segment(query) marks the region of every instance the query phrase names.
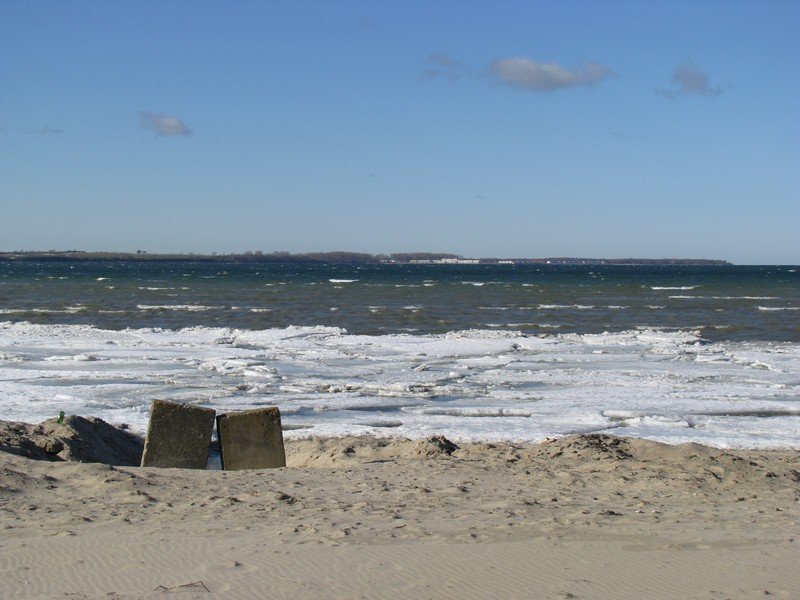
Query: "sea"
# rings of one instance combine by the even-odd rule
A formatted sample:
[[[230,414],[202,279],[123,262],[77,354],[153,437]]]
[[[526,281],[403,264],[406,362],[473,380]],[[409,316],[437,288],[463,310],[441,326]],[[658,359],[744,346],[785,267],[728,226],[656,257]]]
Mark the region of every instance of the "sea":
[[[672,443],[697,442],[723,448],[800,448],[800,266],[572,266],[537,264],[447,265],[360,265],[199,262],[46,262],[0,261],[0,419],[37,422],[60,413],[99,417],[144,434],[153,399],[178,401],[230,412],[265,406],[279,406],[286,437],[364,435],[420,438],[439,433],[455,441],[531,441],[577,433],[612,433]]]

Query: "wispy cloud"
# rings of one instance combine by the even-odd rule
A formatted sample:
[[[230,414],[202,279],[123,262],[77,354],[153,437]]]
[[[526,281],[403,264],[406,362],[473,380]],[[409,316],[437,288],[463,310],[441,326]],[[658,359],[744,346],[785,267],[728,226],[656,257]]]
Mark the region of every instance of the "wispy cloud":
[[[25,131],[26,133],[35,134],[45,135],[54,134],[60,134],[64,133],[64,130],[59,128],[55,128],[46,125],[40,128],[26,128]]]
[[[583,86],[594,86],[613,73],[610,69],[596,62],[587,62],[580,68],[570,70],[556,63],[543,63],[524,57],[514,57],[494,60],[489,67],[490,74],[498,81],[506,85],[535,92],[550,92],[562,89]]]
[[[709,84],[709,75],[690,63],[684,63],[676,66],[673,75],[672,82],[678,87],[671,89],[656,88],[655,92],[667,98],[675,98],[681,95],[700,95],[712,97],[720,94],[724,90],[720,87],[711,87]]]
[[[425,62],[425,68],[422,74],[423,77],[429,79],[442,78],[451,81],[456,81],[467,75],[471,75],[471,70],[447,54],[436,53],[430,55]]]
[[[175,116],[164,114],[158,114],[147,111],[139,111],[140,127],[154,132],[159,135],[167,137],[178,135],[187,136],[192,132],[182,120]]]

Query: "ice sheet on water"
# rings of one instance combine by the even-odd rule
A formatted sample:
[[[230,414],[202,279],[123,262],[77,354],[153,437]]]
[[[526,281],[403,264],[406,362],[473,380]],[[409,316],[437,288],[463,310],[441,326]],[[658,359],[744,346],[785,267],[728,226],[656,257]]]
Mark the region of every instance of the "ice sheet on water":
[[[487,417],[522,417],[527,418],[534,415],[531,411],[509,408],[493,408],[489,407],[473,408],[446,407],[444,408],[432,408],[406,409],[405,412],[422,415],[438,415],[460,417],[476,417],[480,418]]]
[[[39,421],[64,412],[98,416],[115,423],[127,422],[135,431],[145,431],[151,401],[156,398],[197,403],[225,412],[272,404],[282,409],[288,437],[370,433],[418,437],[439,433],[461,440],[538,440],[548,436],[578,432],[609,431],[674,442],[693,440],[724,446],[800,446],[800,344],[738,341],[707,344],[697,332],[638,329],[613,333],[528,336],[513,330],[463,330],[440,335],[352,335],[336,327],[296,327],[262,330],[197,327],[175,330],[154,328],[110,331],[83,325],[37,325],[26,323],[0,323],[0,419]]]

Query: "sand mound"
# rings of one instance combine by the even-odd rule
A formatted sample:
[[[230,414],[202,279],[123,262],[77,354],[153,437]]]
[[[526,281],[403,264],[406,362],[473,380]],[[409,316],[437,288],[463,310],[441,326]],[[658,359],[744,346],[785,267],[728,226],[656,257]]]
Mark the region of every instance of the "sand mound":
[[[552,459],[563,457],[570,459],[580,459],[600,461],[619,461],[630,460],[646,462],[700,460],[713,462],[731,456],[725,451],[694,443],[672,445],[650,440],[628,437],[621,437],[604,434],[581,434],[554,439],[548,439],[540,444],[532,446],[536,455]]]
[[[143,441],[135,435],[95,417],[86,418],[72,415],[65,418],[61,424],[54,418],[38,424],[0,421],[0,450],[38,460],[61,461],[96,462],[114,465],[136,466],[140,464],[143,447]]]
[[[583,434],[554,439],[549,439],[534,448],[537,454],[551,459],[565,456],[570,459],[619,460],[624,460],[632,458],[634,449],[630,439],[601,434]]]
[[[333,467],[356,463],[381,462],[403,459],[432,459],[449,456],[458,450],[458,446],[443,436],[435,436],[421,440],[410,440],[403,438],[376,438],[368,436],[360,437],[330,438],[288,441],[286,446],[288,466],[320,468]]]
[[[460,448],[457,445],[441,435],[431,437],[426,439],[413,442],[409,454],[423,458],[431,458],[451,455]]]

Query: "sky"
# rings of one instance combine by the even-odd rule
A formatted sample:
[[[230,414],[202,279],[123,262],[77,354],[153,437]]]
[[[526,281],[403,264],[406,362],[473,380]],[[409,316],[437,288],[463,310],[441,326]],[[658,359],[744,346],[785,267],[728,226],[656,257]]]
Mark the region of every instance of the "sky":
[[[264,251],[449,252],[475,257],[723,258],[739,264],[800,264],[800,1],[462,1],[82,1],[1,0],[0,5],[0,251],[43,250],[214,252]]]

